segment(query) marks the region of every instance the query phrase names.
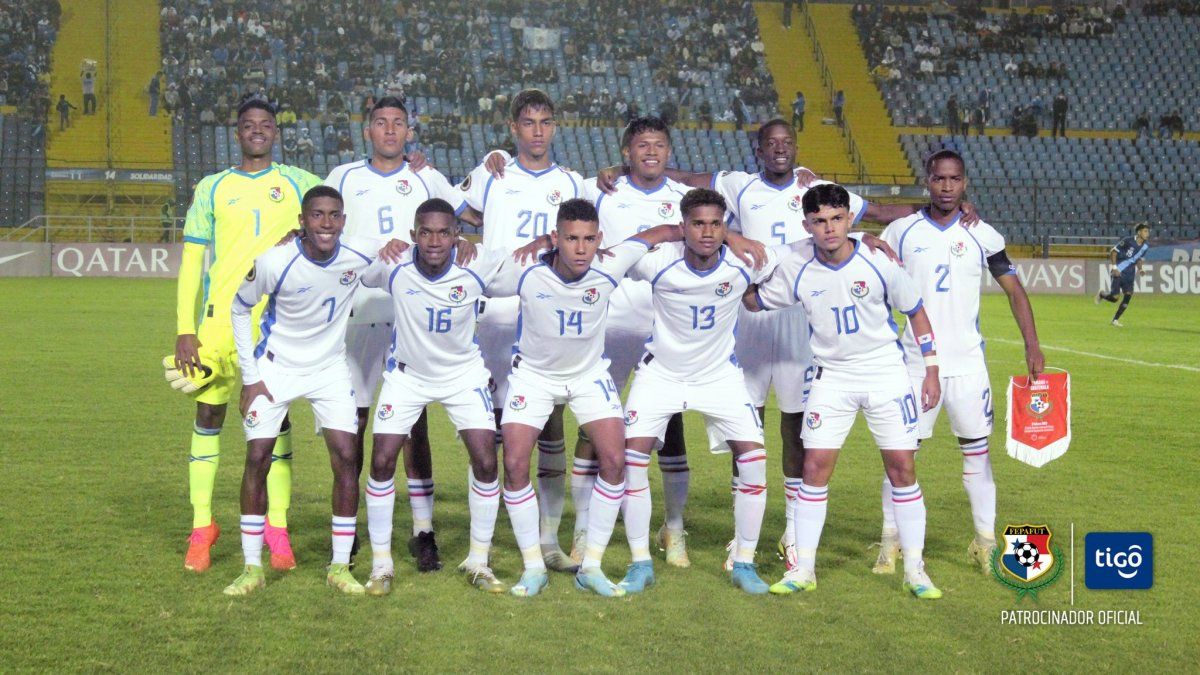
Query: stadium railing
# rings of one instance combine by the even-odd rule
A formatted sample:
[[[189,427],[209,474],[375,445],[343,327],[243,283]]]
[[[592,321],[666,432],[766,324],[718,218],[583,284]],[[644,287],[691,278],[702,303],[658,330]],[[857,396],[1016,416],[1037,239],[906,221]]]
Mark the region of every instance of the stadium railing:
[[[827,101],[831,101],[836,91],[836,86],[819,42],[814,24],[806,2],[800,2],[799,9],[804,19],[805,29],[813,46],[813,52],[821,71],[821,78]],[[843,177],[844,180],[864,181],[866,168],[862,157],[845,113],[845,106],[843,105],[842,123],[840,127],[841,134],[846,143],[846,149],[851,158],[853,164],[858,170],[858,175]]]
[[[32,218],[18,226],[1,230],[0,240],[14,242],[58,242],[83,243],[106,242],[152,242],[177,243],[182,241],[184,218],[171,218],[172,224],[169,229],[163,227],[161,217],[64,215],[43,215]]]
[[[1117,237],[1094,236],[1086,237],[1070,237],[1059,235],[1044,235],[1041,239],[1041,258],[1059,257],[1086,258],[1106,258],[1108,252],[1117,241]]]

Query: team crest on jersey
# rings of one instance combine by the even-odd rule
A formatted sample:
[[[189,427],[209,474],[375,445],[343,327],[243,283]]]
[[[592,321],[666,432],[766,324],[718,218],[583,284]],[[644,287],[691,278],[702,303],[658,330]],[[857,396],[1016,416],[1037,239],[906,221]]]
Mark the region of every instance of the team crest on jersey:
[[[793,211],[800,211],[802,206],[802,198],[800,194],[796,194],[788,201],[788,208]]]
[[[1041,417],[1045,415],[1051,409],[1052,405],[1049,396],[1048,392],[1037,392],[1030,395],[1030,401],[1028,405],[1029,410],[1036,416]]]
[[[402,195],[409,195],[412,191],[412,187],[407,179],[398,179],[395,185],[395,188],[398,193]]]
[[[525,408],[527,404],[525,397],[520,395],[516,395],[511,398],[509,403],[509,407],[514,410],[521,410]]]
[[[587,290],[584,295],[582,299],[584,303],[590,305],[594,304],[598,301],[599,297],[598,289],[593,287]]]
[[[822,421],[819,413],[815,412],[809,412],[806,417],[806,424],[811,429],[816,429],[820,427],[822,423]]]
[[[669,202],[662,202],[657,210],[660,217],[665,219],[670,218],[674,215],[675,208],[673,203]]]
[[[245,425],[248,427],[256,427],[260,420],[257,411],[252,410],[247,413],[245,420]]]
[[[966,252],[966,245],[964,241],[961,240],[953,242],[950,246],[950,252],[957,257],[963,256]]]
[[[630,410],[625,412],[624,418],[624,422],[625,426],[630,426],[636,422],[638,418],[638,414],[636,410]]]
[[[449,294],[449,299],[454,302],[459,302],[463,300],[466,295],[464,287],[461,285],[451,287]]]
[[[277,186],[269,188],[269,197],[271,201],[276,202],[281,202],[283,198],[283,192],[282,188]]]
[[[854,297],[862,298],[869,294],[869,287],[865,281],[856,281],[852,283],[851,292]]]
[[[377,414],[379,419],[384,420],[391,418],[394,414],[394,407],[390,404],[384,404],[379,407],[378,414]]]
[[[341,275],[340,281],[341,285],[352,285],[357,278],[356,272],[352,270],[348,270]]]
[[[551,190],[547,195],[547,201],[552,205],[556,206],[562,203],[563,200],[561,190]]]
[[[728,296],[732,289],[732,284],[729,282],[723,282],[716,287],[715,292],[717,296],[723,297]]]

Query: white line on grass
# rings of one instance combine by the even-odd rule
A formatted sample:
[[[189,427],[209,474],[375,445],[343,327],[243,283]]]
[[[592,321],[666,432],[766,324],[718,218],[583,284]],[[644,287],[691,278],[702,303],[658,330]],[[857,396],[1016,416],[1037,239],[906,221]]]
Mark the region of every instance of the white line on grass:
[[[1040,346],[1043,350],[1058,351],[1084,356],[1142,366],[1158,367],[1182,370],[1192,372],[1200,372],[1200,368],[1181,364],[1168,364],[1116,357],[1108,355],[1078,350],[1063,347],[1049,346],[1044,344]],[[1025,344],[1021,341],[993,337],[986,339],[990,341],[1021,346]]]

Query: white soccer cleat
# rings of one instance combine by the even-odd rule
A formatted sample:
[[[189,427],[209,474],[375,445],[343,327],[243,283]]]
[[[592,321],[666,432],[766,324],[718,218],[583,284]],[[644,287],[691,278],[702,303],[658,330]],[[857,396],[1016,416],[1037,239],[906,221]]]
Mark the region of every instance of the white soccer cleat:
[[[785,571],[789,572],[797,567],[797,554],[794,539],[788,540],[786,535],[781,535],[777,550],[777,554],[781,560],[785,561]]]
[[[667,564],[681,568],[690,568],[690,560],[686,547],[686,531],[682,530],[677,531],[669,529],[664,524],[657,533],[657,543],[660,550],[664,551]]]
[[[373,565],[368,582],[365,586],[366,593],[371,596],[380,597],[390,594],[394,575],[394,565],[389,561],[386,563],[377,563]]]
[[[927,574],[924,570],[923,565],[918,569],[911,572],[906,572],[903,588],[919,599],[926,600],[939,599],[943,597],[942,591],[935,586]]]
[[[556,546],[552,549],[543,549],[543,561],[547,569],[558,572],[577,573],[579,569],[579,563],[577,563],[569,556]]]
[[[893,574],[896,570],[896,563],[900,556],[900,552],[897,534],[885,533],[878,544],[871,546],[880,546],[880,551],[876,561],[871,571],[876,574]]]
[[[726,572],[732,572],[734,563],[734,551],[736,544],[736,539],[731,539],[729,543],[726,546],[727,556],[721,568]]]
[[[579,530],[574,533],[572,547],[569,557],[577,565],[581,564],[586,551],[587,539],[587,534],[586,530]]]
[[[1111,326],[1121,328],[1125,326],[1122,323],[1115,319],[1114,318],[1111,322]]]
[[[971,562],[980,568],[985,575],[991,573],[993,557],[997,547],[995,541],[985,542],[981,543],[977,538],[973,538],[968,548],[968,557]]]

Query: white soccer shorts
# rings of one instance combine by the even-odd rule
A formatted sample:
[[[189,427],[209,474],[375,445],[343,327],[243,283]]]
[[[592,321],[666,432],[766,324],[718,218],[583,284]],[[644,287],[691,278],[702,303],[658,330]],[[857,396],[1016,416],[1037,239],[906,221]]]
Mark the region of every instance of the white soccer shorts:
[[[264,382],[272,396],[273,402],[260,395],[252,402],[242,424],[248,441],[276,437],[292,402],[303,398],[311,402],[317,427],[357,433],[357,413],[350,372],[344,360],[338,360],[318,371],[297,376],[279,367],[265,356],[258,359],[258,367]]]
[[[787,413],[803,412],[815,369],[812,365],[808,322],[802,306],[798,304],[782,310],[767,312],[750,312],[742,308],[739,313],[735,354],[745,374],[746,389],[757,407],[765,406],[770,388],[774,387],[779,411]]]
[[[878,447],[885,450],[916,450],[918,443],[918,414],[920,403],[905,375],[901,377],[881,377],[880,381],[872,383],[871,391],[850,391],[843,385],[823,384],[819,376],[815,379],[809,395],[802,425],[801,438],[806,448],[825,449],[839,449],[843,446],[860,410],[864,412],[871,432]]]
[[[920,412],[919,438],[923,440],[931,437],[940,411],[944,406],[948,415],[951,431],[955,436],[965,439],[976,439],[990,436],[993,429],[993,404],[989,376],[985,370],[972,374],[940,378],[941,396],[937,405],[928,411]],[[919,398],[924,376],[910,373],[912,388]]]
[[[666,373],[652,361],[639,366],[630,393],[625,413],[626,438],[662,437],[672,415],[688,410],[700,412],[704,417],[710,435],[731,440],[764,443],[762,423],[746,389],[741,370],[732,364],[718,372],[712,379],[702,382],[687,382],[679,380]]]
[[[604,354],[610,359],[609,373],[619,392],[623,391],[639,361],[645,355],[645,346],[649,335],[621,328],[611,327],[606,330]]]
[[[488,388],[488,371],[480,364],[476,370],[435,383],[416,377],[396,368],[383,374],[383,385],[375,412],[373,432],[377,434],[408,435],[424,408],[431,403],[442,403],[456,430],[478,429],[495,430],[495,421],[492,398]]]
[[[514,297],[483,299],[483,309],[477,324],[476,338],[491,379],[491,390],[495,409],[502,408],[505,399],[506,387],[513,357],[513,348],[516,341],[516,324],[519,311],[519,299]]]
[[[347,360],[355,393],[355,400],[357,408],[369,408],[379,387],[385,362],[389,355],[393,334],[393,327],[391,323],[381,322],[369,324],[351,324],[347,327],[346,342]]]
[[[508,388],[501,419],[501,424],[518,423],[542,429],[556,405],[567,404],[581,426],[593,421],[606,418],[621,418],[623,414],[619,393],[608,372],[608,361],[603,359],[583,375],[567,382],[551,379],[529,370],[519,364],[513,367],[508,380]]]

